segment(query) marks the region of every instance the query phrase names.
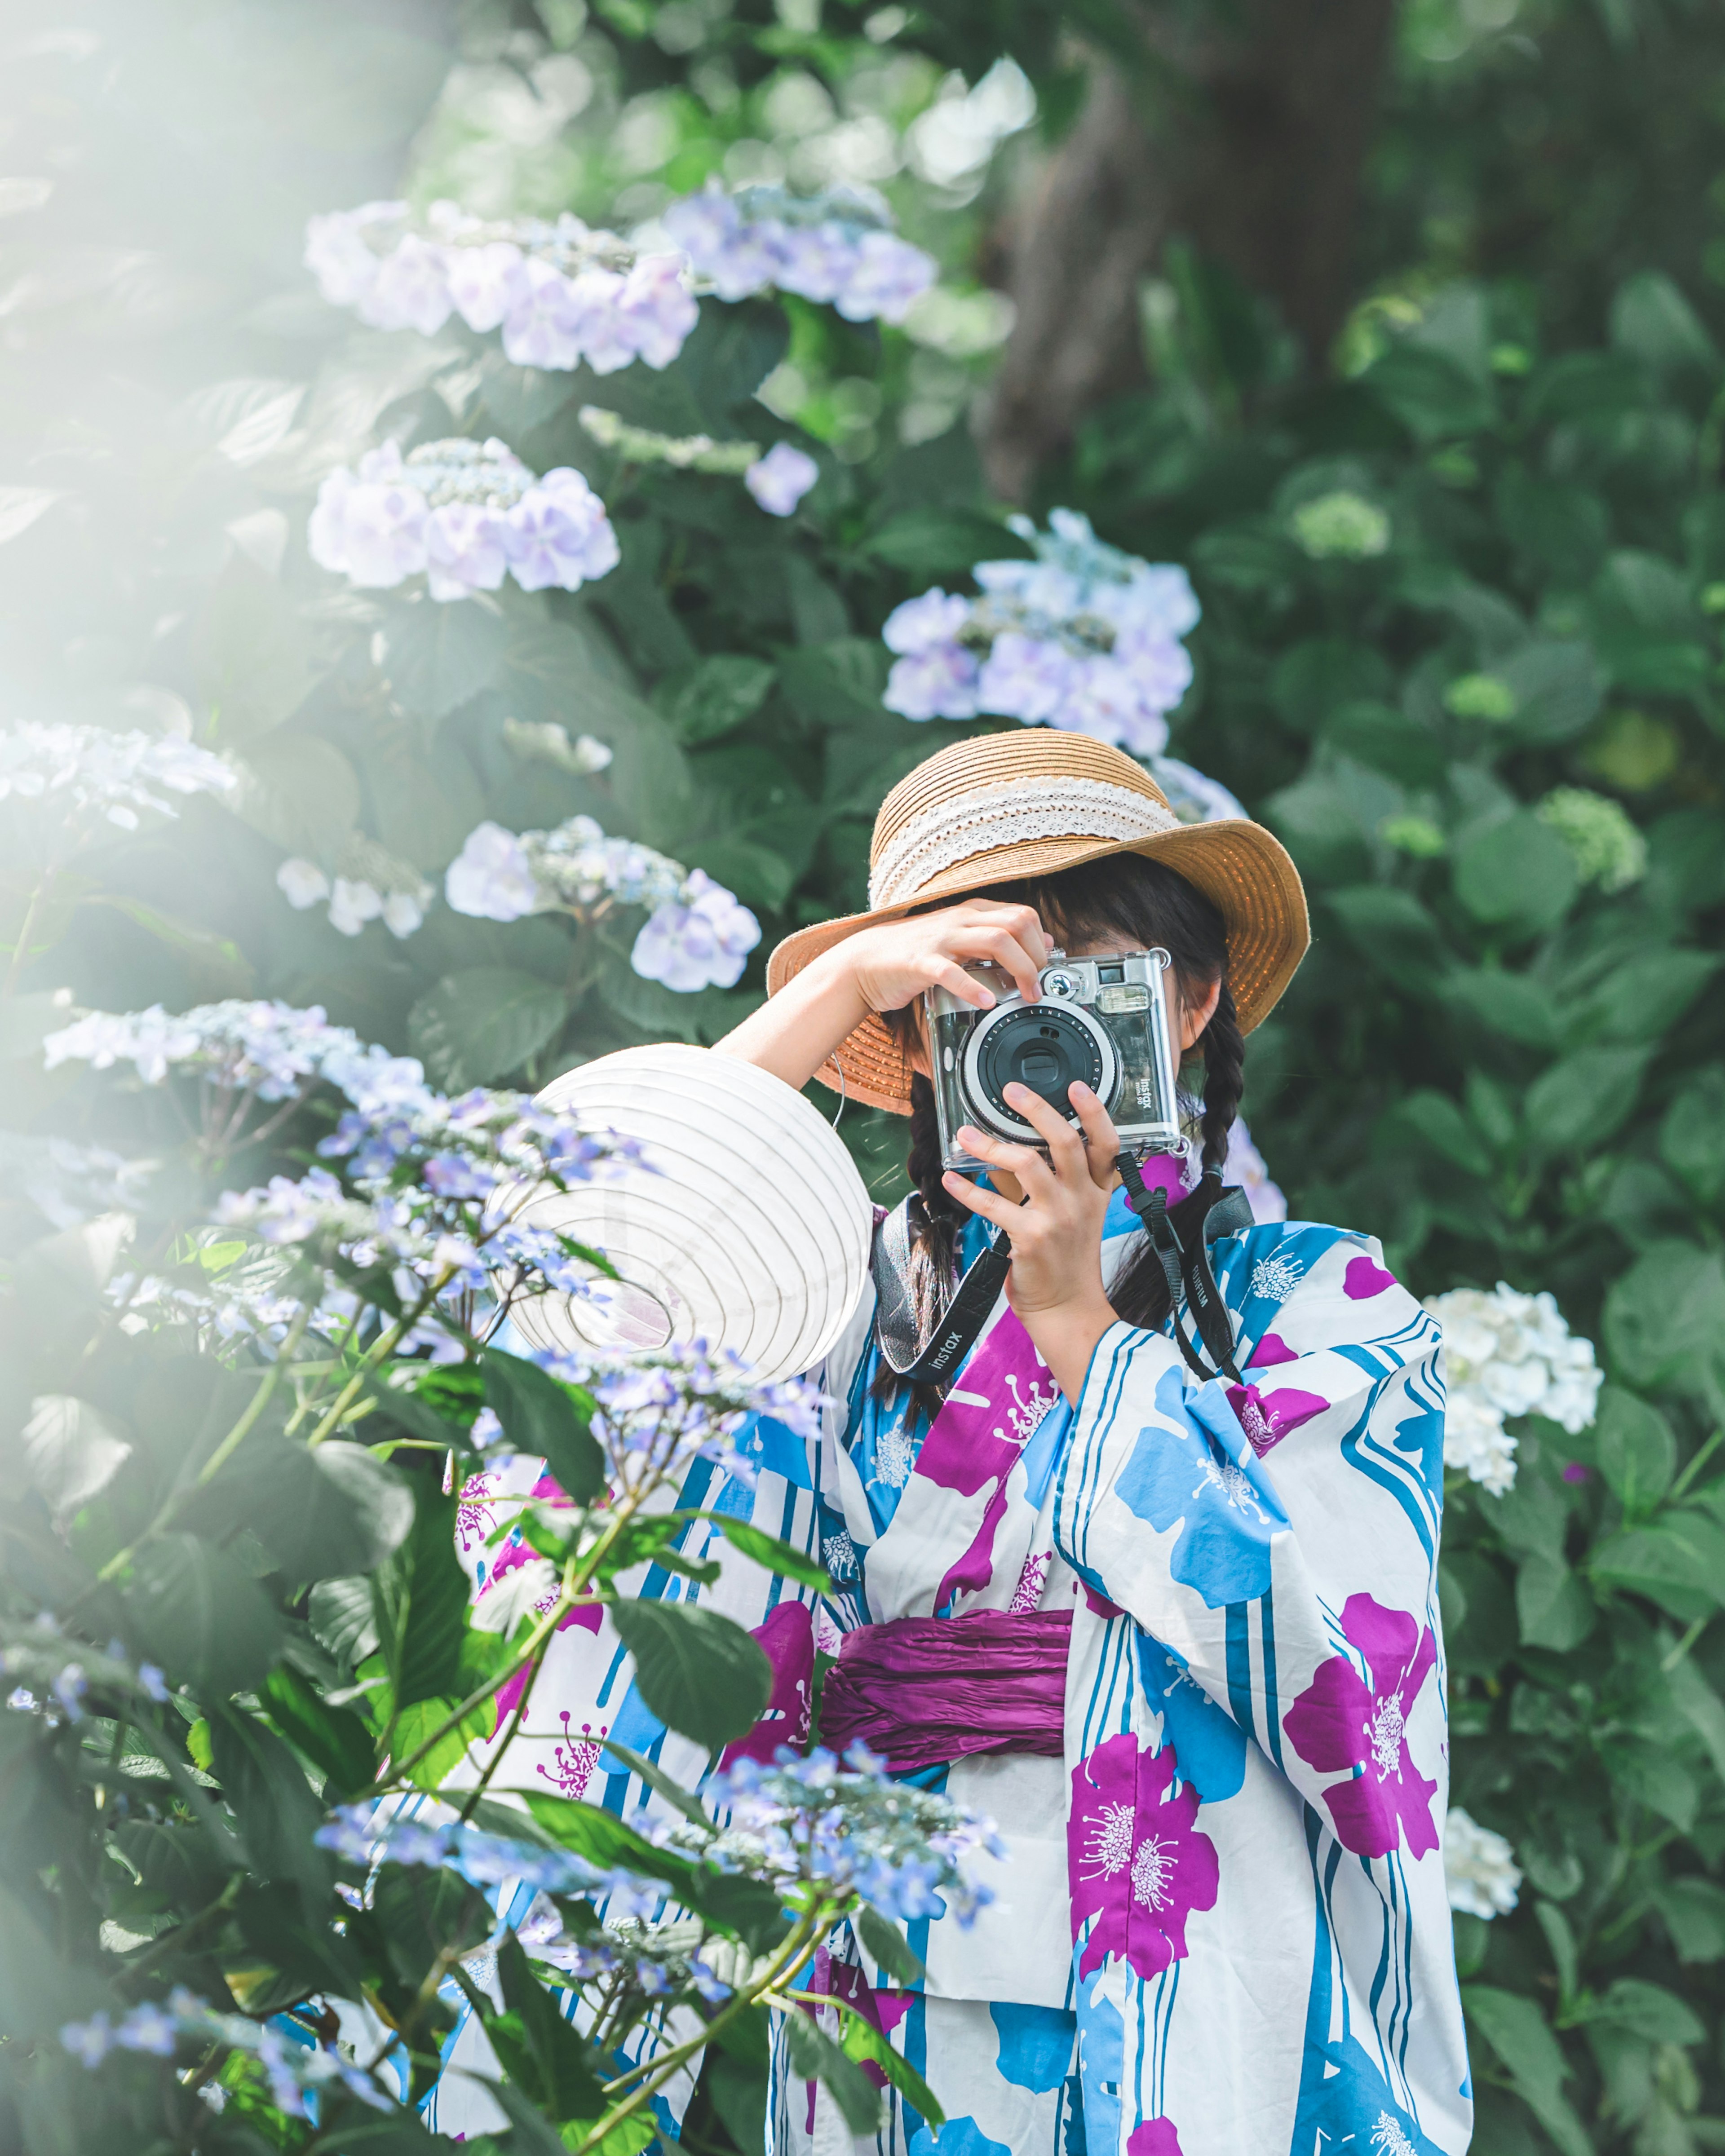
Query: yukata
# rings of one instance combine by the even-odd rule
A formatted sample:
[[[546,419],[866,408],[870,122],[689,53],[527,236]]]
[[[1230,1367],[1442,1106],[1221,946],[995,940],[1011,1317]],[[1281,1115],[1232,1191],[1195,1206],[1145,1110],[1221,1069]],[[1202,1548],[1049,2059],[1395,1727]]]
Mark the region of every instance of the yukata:
[[[944,1620],[972,1619],[992,1642],[1027,1618],[1025,1666],[1047,1666],[1049,1630],[1060,1630],[1065,1666],[1035,1748],[968,1753],[914,1774],[995,1821],[1006,1854],[972,1866],[994,1897],[968,1929],[950,1915],[905,1928],[927,1975],[907,1988],[878,1970],[847,1928],[819,1954],[808,1988],[856,2003],[924,2076],[947,2115],[938,2138],[891,2088],[878,2135],[854,2143],[824,2092],[795,2076],[777,2046],[768,2114],[768,2156],[1461,2156],[1472,2109],[1441,1855],[1448,1748],[1437,1575],[1444,1425],[1438,1327],[1359,1235],[1286,1221],[1259,1224],[1211,1246],[1244,1383],[1194,1376],[1171,1335],[1115,1323],[1097,1345],[1076,1407],[1068,1406],[1002,1297],[931,1424],[879,1387],[872,1287],[821,1375],[833,1404],[814,1445],[763,1426],[761,1477],[752,1494],[700,1467],[683,1502],[732,1508],[824,1558],[837,1592],[817,1607],[803,1591],[732,1564],[702,1598],[752,1627],[775,1667],[771,1718],[741,1746],[762,1756],[804,1733],[815,1643],[847,1666]],[[602,1726],[692,1783],[706,1763],[644,1710],[609,1630],[562,1638],[538,1688],[519,1783],[535,1779],[622,1810],[649,1795],[591,1748]],[[1117,1193],[1105,1228],[1105,1278],[1122,1263],[1137,1225]],[[693,1584],[662,1573],[644,1591],[692,1595]],[[968,1263],[989,1231],[972,1219],[960,1253]],[[905,1713],[941,1719],[909,1683]]]

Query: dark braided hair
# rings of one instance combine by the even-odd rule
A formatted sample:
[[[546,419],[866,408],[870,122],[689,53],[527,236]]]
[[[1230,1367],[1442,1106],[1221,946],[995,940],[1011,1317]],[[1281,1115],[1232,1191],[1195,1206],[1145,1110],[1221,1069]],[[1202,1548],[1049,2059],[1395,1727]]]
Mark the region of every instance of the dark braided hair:
[[[1055,942],[1069,947],[1108,932],[1130,938],[1136,947],[1167,948],[1179,993],[1188,1004],[1200,1003],[1219,981],[1218,1004],[1199,1042],[1204,1058],[1202,1160],[1204,1168],[1224,1169],[1243,1090],[1244,1042],[1226,974],[1225,925],[1214,903],[1170,867],[1140,855],[1122,853],[1049,877],[1002,885],[975,896],[1033,907]],[[943,1188],[936,1099],[930,1081],[917,1074],[911,1079],[911,1142],[906,1168],[911,1179],[911,1294],[922,1336],[927,1337],[957,1280],[958,1236],[969,1214]],[[1140,1229],[1134,1249],[1111,1290],[1110,1303],[1123,1322],[1146,1329],[1160,1328],[1171,1307],[1165,1276]],[[921,1041],[921,1001],[882,1016],[896,1039],[906,1046]],[[932,1414],[944,1398],[941,1388],[921,1385],[907,1389],[918,1411]],[[875,1388],[884,1399],[901,1388],[883,1362]]]

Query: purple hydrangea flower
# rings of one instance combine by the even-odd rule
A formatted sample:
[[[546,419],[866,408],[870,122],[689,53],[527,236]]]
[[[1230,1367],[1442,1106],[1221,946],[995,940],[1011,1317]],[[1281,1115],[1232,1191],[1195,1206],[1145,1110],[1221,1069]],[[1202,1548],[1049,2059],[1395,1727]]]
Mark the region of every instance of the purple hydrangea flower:
[[[1073,1771],[1068,1834],[1074,1940],[1087,1917],[1096,1919],[1079,1966],[1081,1979],[1101,1967],[1108,1954],[1124,1958],[1140,1978],[1148,1979],[1187,1954],[1186,1927],[1190,1914],[1214,1907],[1220,1871],[1214,1844],[1194,1825],[1201,1799],[1189,1781],[1170,1794],[1178,1763],[1172,1746],[1151,1753],[1128,1732],[1106,1741]]]
[[[637,973],[684,993],[711,986],[730,988],[742,975],[748,953],[759,942],[761,931],[755,916],[698,868],[687,879],[682,901],[660,906],[641,928],[631,953],[631,964]]]
[[[961,595],[950,595],[938,586],[895,608],[882,627],[882,639],[890,650],[900,654],[915,654],[956,640],[971,617],[972,602]]]
[[[852,273],[855,254],[854,243],[841,224],[829,219],[816,225],[784,228],[778,244],[775,280],[780,289],[824,305],[837,299]]]
[[[504,516],[489,505],[454,501],[434,507],[427,520],[425,535],[430,595],[436,600],[464,598],[476,590],[495,590],[501,585],[507,565],[505,542],[506,528]]]
[[[744,471],[744,483],[753,499],[765,512],[778,517],[788,517],[819,479],[819,468],[813,458],[791,444],[781,441]]]
[[[961,645],[952,642],[896,659],[891,670],[882,700],[886,708],[916,721],[942,718],[958,720],[975,717],[980,707],[978,695],[979,666],[975,656]]]
[[[362,321],[382,330],[411,329],[424,336],[433,335],[444,326],[453,309],[444,249],[415,234],[408,234],[379,262],[376,278],[355,306]]]
[[[675,359],[699,320],[699,305],[684,280],[682,258],[670,253],[641,257],[627,275],[618,307],[632,350],[649,368],[662,369]]]
[[[1405,1732],[1416,1698],[1435,1663],[1434,1634],[1408,1613],[1385,1608],[1367,1594],[1351,1596],[1342,1611],[1342,1630],[1368,1671],[1363,1679],[1352,1658],[1338,1654],[1319,1666],[1311,1683],[1284,1717],[1283,1726],[1300,1758],[1321,1772],[1345,1771],[1346,1776],[1322,1792],[1343,1847],[1368,1857],[1384,1856],[1397,1848],[1404,1831],[1409,1854],[1416,1859],[1440,1846],[1430,1807],[1438,1786],[1419,1773],[1410,1758]]]
[[[506,356],[516,365],[556,370],[571,370],[578,363],[580,315],[571,292],[570,282],[555,265],[531,256],[526,259],[502,327],[502,345]]]
[[[521,249],[511,241],[496,240],[477,244],[457,247],[448,249],[448,282],[454,305],[470,328],[479,333],[497,328],[506,319],[521,297],[526,282],[526,259]]]
[[[620,560],[620,550],[602,502],[578,470],[560,467],[548,472],[507,514],[505,543],[516,582],[530,592],[553,586],[571,591],[608,572]]]
[[[978,685],[978,708],[1029,724],[1046,723],[1055,719],[1075,680],[1076,662],[1059,643],[1010,629],[997,637],[981,671]]]
[[[539,887],[526,852],[516,836],[492,821],[481,822],[468,836],[460,855],[449,865],[445,875],[445,897],[453,910],[470,916],[504,921],[517,921],[534,911],[540,899]]]
[[[935,282],[936,266],[931,257],[890,232],[864,232],[856,245],[855,265],[835,302],[838,312],[850,321],[880,319],[896,325],[903,321],[914,301]]]

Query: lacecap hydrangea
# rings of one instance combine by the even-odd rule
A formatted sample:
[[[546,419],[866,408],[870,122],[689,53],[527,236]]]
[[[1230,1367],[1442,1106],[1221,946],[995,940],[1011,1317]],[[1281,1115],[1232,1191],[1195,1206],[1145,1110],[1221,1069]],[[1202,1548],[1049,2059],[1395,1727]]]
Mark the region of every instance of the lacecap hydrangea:
[[[1010,519],[1010,528],[1034,549],[1034,559],[979,562],[972,572],[981,591],[975,599],[935,588],[893,610],[881,634],[896,658],[883,699],[888,707],[914,721],[996,715],[1085,733],[1146,757],[1162,751],[1168,739],[1167,715],[1179,704],[1193,679],[1193,664],[1183,640],[1199,619],[1199,606],[1183,567],[1146,562],[1097,540],[1087,519],[1073,511],[1055,510],[1044,532],[1023,516]]]
[[[553,587],[572,592],[609,572],[621,557],[604,506],[579,471],[563,466],[536,477],[501,440],[478,442],[457,438],[420,444],[404,455],[393,441],[362,456],[355,470],[339,466],[323,480],[308,526],[307,542],[313,561],[362,588],[393,588],[424,572],[432,599],[449,602],[500,588],[506,573],[526,591]]]

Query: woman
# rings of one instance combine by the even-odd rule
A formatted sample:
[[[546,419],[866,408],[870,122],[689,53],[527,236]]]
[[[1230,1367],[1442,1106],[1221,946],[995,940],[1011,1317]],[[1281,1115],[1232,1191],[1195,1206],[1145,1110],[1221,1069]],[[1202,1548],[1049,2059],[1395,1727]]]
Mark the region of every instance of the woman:
[[[963,1132],[987,1183],[942,1173],[920,1001],[932,985],[985,1007],[968,963],[1002,966],[1029,998],[1055,944],[1075,957],[1160,946],[1170,952],[1174,1060],[1203,1056],[1202,1165],[1221,1168],[1241,1090],[1244,1039],[1285,988],[1308,941],[1298,877],[1274,838],[1245,821],[1182,827],[1137,764],[1085,737],[1039,730],[964,742],[930,759],[889,794],[875,825],[870,912],[802,931],[773,953],[768,1003],[720,1045],[800,1087],[812,1076],[911,1117],[912,1198],[879,1240],[875,1278],[932,1326],[991,1229],[1010,1229],[1006,1289],[946,1391],[898,1382],[878,1340],[874,1289],[823,1375],[837,1404],[814,1459],[763,1476],[754,1517],[820,1545],[839,1593],[826,1610],[844,1639],[822,1702],[824,1739],[854,1737],[996,1820],[1009,1851],[981,1918],[910,1927],[926,1982],[897,1989],[849,1941],[836,1941],[819,1984],[864,2001],[946,2107],[940,2156],[1255,2156],[1464,2150],[1471,2107],[1441,1859],[1447,1747],[1436,1578],[1443,1431],[1435,1327],[1363,1236],[1301,1223],[1259,1224],[1209,1246],[1238,1373],[1199,1378],[1176,1339],[1168,1281],[1118,1186],[1118,1141],[1101,1101],[1075,1085],[1071,1122],[1023,1087],[1007,1095],[1046,1151]],[[769,2123],[775,2156],[852,2147],[828,2099],[777,2062]],[[809,1618],[787,1599],[761,1625],[783,1708],[806,1695]],[[572,1663],[546,1676],[580,1723],[626,1722],[632,1706],[580,1685]],[[921,2156],[936,2139],[891,2094],[877,2148]]]

